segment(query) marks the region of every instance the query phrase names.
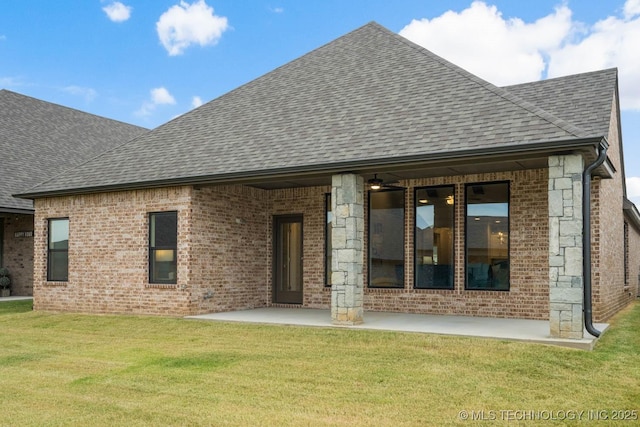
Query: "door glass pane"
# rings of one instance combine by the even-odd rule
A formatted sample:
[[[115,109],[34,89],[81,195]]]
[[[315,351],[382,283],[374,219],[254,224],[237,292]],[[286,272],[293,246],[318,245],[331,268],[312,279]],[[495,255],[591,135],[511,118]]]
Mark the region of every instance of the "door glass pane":
[[[369,287],[395,287],[402,288],[404,284],[404,189],[387,191],[369,192],[369,199],[369,283]]]
[[[302,248],[301,230],[302,224],[298,222],[284,222],[280,224],[280,246],[281,250],[280,259],[280,272],[279,291],[302,291],[301,270]]]

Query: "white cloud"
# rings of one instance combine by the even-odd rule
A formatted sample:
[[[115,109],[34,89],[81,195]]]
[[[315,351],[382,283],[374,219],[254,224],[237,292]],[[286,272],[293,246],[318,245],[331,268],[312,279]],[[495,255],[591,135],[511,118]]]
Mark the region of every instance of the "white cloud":
[[[94,100],[97,95],[97,91],[91,88],[87,88],[73,85],[62,88],[63,91],[73,95],[80,96],[84,98],[86,102],[90,102]]]
[[[624,18],[610,16],[587,28],[581,38],[574,42],[570,43],[551,53],[550,57],[548,73],[550,77],[558,76],[613,67],[618,67],[619,75],[621,109],[640,111],[640,58],[638,54],[640,43],[640,0],[628,0],[624,8],[625,14]]]
[[[19,78],[11,77],[0,77],[0,87],[10,87],[19,86],[23,84],[19,80]]]
[[[198,96],[194,96],[192,99],[192,100],[191,104],[193,108],[196,108],[202,105],[203,105],[203,103],[202,99]]]
[[[132,8],[123,4],[123,3],[116,1],[104,7],[103,10],[107,15],[110,20],[114,22],[124,22],[130,18]]]
[[[504,85],[537,80],[544,76],[555,77],[614,67],[618,68],[622,110],[640,110],[640,56],[638,52],[640,40],[640,0],[627,0],[622,10],[622,16],[610,16],[590,26],[572,19],[572,13],[566,4],[557,7],[554,12],[531,23],[526,23],[518,18],[504,18],[498,9],[481,1],[475,1],[467,8],[459,12],[449,11],[435,18],[414,20],[401,30],[400,34],[477,75],[497,85]]]
[[[477,75],[497,85],[505,85],[541,79],[545,68],[545,57],[548,52],[559,47],[571,30],[571,10],[565,6],[560,6],[552,13],[532,23],[526,23],[518,18],[505,19],[497,8],[480,1],[475,1],[467,8],[460,12],[449,11],[438,17],[431,19],[414,20],[400,31],[400,35],[405,37]]]
[[[174,5],[161,15],[156,25],[157,32],[161,42],[171,56],[182,54],[185,49],[194,43],[201,46],[216,45],[222,34],[228,27],[227,17],[214,15],[214,9],[206,4],[204,0],[196,0],[192,5],[182,0],[179,5]]]
[[[134,113],[139,116],[147,116],[151,115],[156,108],[160,105],[172,105],[176,103],[175,98],[171,95],[167,89],[163,87],[158,87],[160,88],[155,88],[150,91],[150,100],[145,101],[139,110]]]
[[[626,180],[627,194],[627,198],[633,202],[636,206],[640,207],[640,177],[627,177]]]
[[[627,0],[627,1],[624,6],[624,12],[625,18],[629,19],[637,15],[640,15],[640,0]]]
[[[280,7],[276,7],[271,9],[272,12],[280,14],[284,12],[284,8]]]
[[[155,88],[151,90],[151,94],[152,102],[158,105],[165,104],[175,104],[175,98],[171,95],[167,89],[163,87],[158,87],[160,88]]]

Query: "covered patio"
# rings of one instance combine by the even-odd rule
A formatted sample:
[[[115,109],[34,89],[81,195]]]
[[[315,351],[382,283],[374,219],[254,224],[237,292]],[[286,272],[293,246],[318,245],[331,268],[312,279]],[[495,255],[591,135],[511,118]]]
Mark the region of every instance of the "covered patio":
[[[549,333],[549,322],[544,320],[513,319],[463,316],[413,314],[389,312],[365,312],[363,323],[355,325],[336,325],[332,323],[330,310],[298,308],[267,307],[263,308],[188,316],[188,319],[266,324],[324,327],[332,327],[369,330],[378,330],[489,338],[537,343],[570,347],[587,350],[592,350],[597,339],[585,331],[583,339],[574,339],[552,338]],[[604,333],[610,324],[600,323],[594,326]]]

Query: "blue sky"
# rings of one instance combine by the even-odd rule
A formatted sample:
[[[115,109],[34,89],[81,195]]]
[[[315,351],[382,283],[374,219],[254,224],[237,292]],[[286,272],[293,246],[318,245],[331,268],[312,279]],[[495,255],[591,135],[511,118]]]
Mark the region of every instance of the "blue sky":
[[[245,0],[121,0],[117,2],[110,0],[4,0],[0,17],[0,87],[34,97],[111,118],[152,128],[188,111],[201,102],[207,102],[370,21],[374,21],[419,43],[438,54],[499,86],[617,66],[619,70],[625,162],[630,197],[640,202],[640,57],[640,0],[521,1],[337,0]]]

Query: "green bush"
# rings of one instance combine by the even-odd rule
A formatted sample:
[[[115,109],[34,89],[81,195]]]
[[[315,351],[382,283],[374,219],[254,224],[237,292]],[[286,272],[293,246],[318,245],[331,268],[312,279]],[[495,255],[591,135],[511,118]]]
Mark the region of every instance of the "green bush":
[[[11,282],[8,276],[1,276],[0,279],[0,288],[5,289],[10,287]]]

